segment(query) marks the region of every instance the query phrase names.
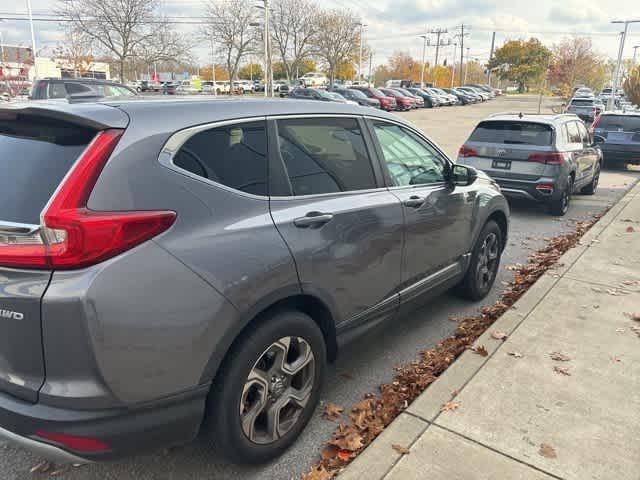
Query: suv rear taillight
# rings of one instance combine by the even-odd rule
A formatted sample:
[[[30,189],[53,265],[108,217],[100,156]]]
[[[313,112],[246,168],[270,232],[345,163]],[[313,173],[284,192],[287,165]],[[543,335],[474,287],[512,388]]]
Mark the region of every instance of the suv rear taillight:
[[[459,150],[458,154],[459,156],[464,158],[469,157],[478,156],[478,152],[476,149],[463,145]]]
[[[555,165],[560,165],[564,163],[565,158],[564,154],[556,152],[550,152],[548,153],[535,153],[528,156],[528,161],[546,164]]]
[[[117,255],[167,230],[174,222],[176,215],[174,211],[122,211],[108,212],[88,210],[87,205],[89,197],[102,170],[124,131],[117,129],[112,129],[99,132],[66,176],[41,214],[41,227],[30,234],[0,236],[0,266],[24,268],[71,269],[80,268],[95,264]]]

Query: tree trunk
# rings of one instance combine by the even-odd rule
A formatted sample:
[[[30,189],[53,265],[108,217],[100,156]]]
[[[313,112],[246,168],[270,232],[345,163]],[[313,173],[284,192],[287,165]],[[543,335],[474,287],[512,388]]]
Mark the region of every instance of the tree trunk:
[[[124,75],[125,59],[124,57],[120,57],[119,62],[119,70],[120,68],[119,74],[119,78],[121,83],[123,83],[125,82]]]

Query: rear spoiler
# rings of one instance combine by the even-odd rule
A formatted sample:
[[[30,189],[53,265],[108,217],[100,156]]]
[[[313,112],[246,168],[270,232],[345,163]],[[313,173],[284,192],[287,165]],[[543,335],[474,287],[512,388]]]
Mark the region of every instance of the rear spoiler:
[[[102,130],[110,128],[125,129],[129,123],[129,116],[123,111],[110,105],[97,103],[85,103],[71,104],[63,99],[55,101],[35,101],[0,104],[0,120],[12,120],[21,117],[36,117],[67,122],[72,124],[97,130]]]

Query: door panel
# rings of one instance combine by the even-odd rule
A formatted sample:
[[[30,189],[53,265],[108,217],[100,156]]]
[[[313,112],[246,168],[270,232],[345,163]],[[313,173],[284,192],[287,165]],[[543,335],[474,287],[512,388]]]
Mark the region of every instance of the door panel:
[[[583,147],[580,156],[581,179],[580,186],[590,182],[594,171],[595,164],[598,160],[597,150],[590,145],[592,144],[590,135],[585,126],[582,122],[577,122],[583,143]]]
[[[428,288],[430,283],[423,280],[457,261],[469,251],[475,191],[472,187],[452,187],[446,182],[449,166],[449,160],[424,138],[401,126],[380,121],[373,121],[371,126],[383,166],[389,174],[390,190],[401,202],[405,220],[405,244],[402,266],[402,287],[406,288],[419,283]],[[448,273],[455,275],[461,272],[446,269],[441,280],[446,280]]]
[[[278,230],[289,247],[295,260],[303,291],[320,291],[323,297],[330,298],[339,316],[337,323],[355,324],[394,313],[398,303],[397,293],[401,279],[401,268],[404,228],[402,208],[398,199],[381,185],[375,174],[358,121],[354,118],[313,118],[285,119],[276,121],[275,147],[269,150],[273,153],[269,161],[279,164],[288,183],[289,196],[271,196],[270,207],[273,220]]]

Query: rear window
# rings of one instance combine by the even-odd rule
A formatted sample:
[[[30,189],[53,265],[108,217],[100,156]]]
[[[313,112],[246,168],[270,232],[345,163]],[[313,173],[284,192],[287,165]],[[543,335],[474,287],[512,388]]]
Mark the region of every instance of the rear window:
[[[552,142],[553,131],[551,127],[544,124],[524,122],[490,121],[485,122],[481,122],[471,135],[470,140],[478,142],[505,144],[520,144],[542,146],[549,146]]]
[[[601,115],[597,128],[610,131],[640,132],[640,116],[622,115]]]
[[[72,165],[95,135],[95,131],[83,128],[57,120],[53,122],[42,118],[17,115],[12,118],[0,117],[0,220],[19,223],[38,224],[40,213]]]
[[[580,106],[591,106],[594,104],[594,100],[590,99],[575,99],[571,101],[571,105]]]

